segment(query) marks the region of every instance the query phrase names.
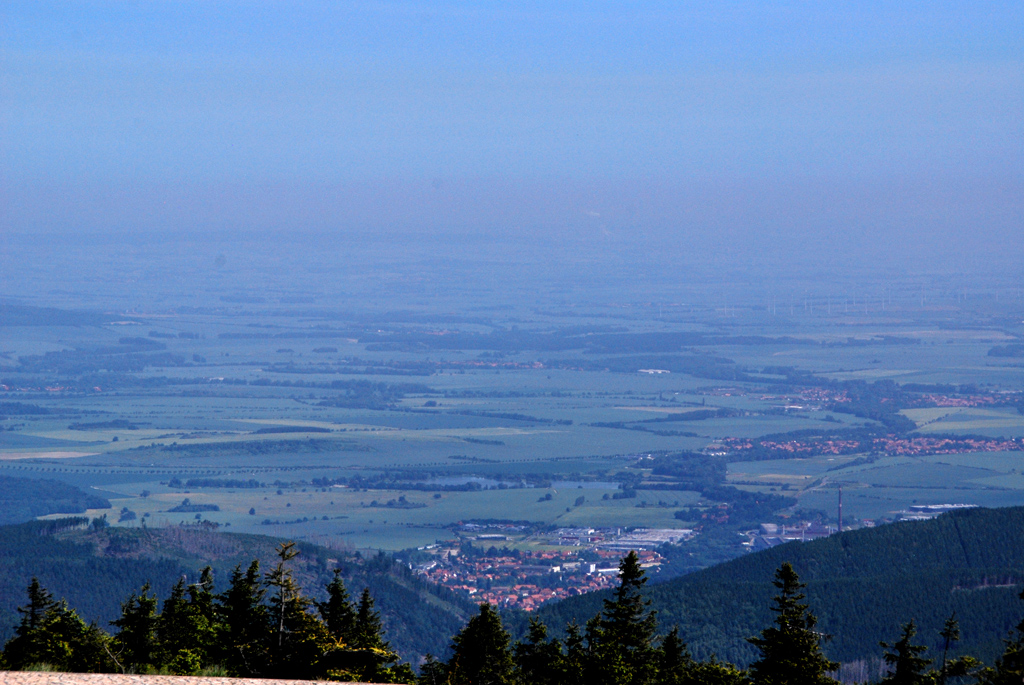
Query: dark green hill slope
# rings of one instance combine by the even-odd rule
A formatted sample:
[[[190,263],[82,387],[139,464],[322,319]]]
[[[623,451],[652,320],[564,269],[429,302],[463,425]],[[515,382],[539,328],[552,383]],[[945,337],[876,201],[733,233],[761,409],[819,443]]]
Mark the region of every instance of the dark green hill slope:
[[[150,528],[92,528],[84,517],[0,527],[0,641],[8,639],[18,619],[15,608],[25,603],[25,590],[33,575],[58,598],[63,597],[87,620],[95,620],[103,627],[119,614],[121,602],[148,580],[160,598],[165,597],[173,583],[183,576],[194,582],[200,568],[208,564],[214,567],[217,592],[224,589],[230,570],[258,558],[265,569],[271,567],[279,540],[264,536],[227,534],[198,527]],[[296,577],[306,594],[321,599],[335,567],[340,567],[349,592],[357,596],[363,587],[370,587],[389,639],[402,657],[415,663],[428,651],[439,655],[475,609],[475,605],[445,589],[425,583],[387,557],[365,559],[335,550],[299,543],[300,555],[293,563]]]
[[[70,514],[83,513],[89,508],[101,509],[110,507],[109,501],[95,495],[85,492],[70,484],[54,480],[21,478],[0,476],[0,524],[18,523],[51,514]]]
[[[770,584],[774,570],[789,561],[808,585],[807,594],[812,610],[820,617],[819,628],[835,637],[825,648],[829,657],[846,662],[880,655],[879,639],[894,640],[902,621],[917,620],[922,641],[938,643],[937,634],[944,620],[955,609],[962,628],[962,649],[990,661],[1001,651],[1001,640],[1024,613],[1024,604],[1016,598],[1024,578],[1024,507],[997,509],[976,509],[950,513],[930,521],[901,523],[846,533],[807,543],[795,542],[744,557],[651,587],[650,594],[663,630],[676,623],[695,655],[704,658],[711,654],[747,665],[756,652],[743,638],[754,635],[773,620],[768,606],[775,589]],[[573,618],[581,623],[598,612],[607,593],[594,593],[543,607],[538,614],[548,625],[560,628]]]

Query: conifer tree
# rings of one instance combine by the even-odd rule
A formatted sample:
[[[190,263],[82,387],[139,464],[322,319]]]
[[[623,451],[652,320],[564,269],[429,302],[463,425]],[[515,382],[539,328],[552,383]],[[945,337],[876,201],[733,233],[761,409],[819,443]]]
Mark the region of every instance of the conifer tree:
[[[954,611],[944,624],[943,630],[939,634],[943,641],[943,652],[940,667],[937,671],[933,671],[930,675],[937,685],[946,685],[950,678],[961,679],[974,675],[980,668],[981,662],[972,656],[966,655],[951,659],[948,655],[951,648],[960,638],[959,625]]]
[[[158,598],[149,594],[150,586],[147,582],[137,596],[134,592],[122,605],[121,617],[111,623],[120,629],[113,639],[116,653],[114,655],[121,669],[125,671],[139,672],[144,670],[153,663],[157,647],[156,635],[157,619],[156,611]]]
[[[643,587],[647,581],[636,552],[632,551],[621,560],[619,567],[619,586],[614,590],[613,598],[604,602],[604,608],[597,625],[589,627],[589,640],[595,653],[596,677],[603,682],[627,685],[643,685],[653,681],[657,669],[653,640],[657,626],[655,613],[649,609],[650,601],[643,596]]]
[[[1022,620],[1004,641],[1005,646],[1003,654],[998,658],[994,666],[984,670],[979,677],[979,682],[983,685],[1021,685],[1024,681],[1024,620]],[[1024,601],[1024,590],[1019,596]]]
[[[777,571],[773,583],[779,592],[773,600],[772,611],[776,613],[773,626],[765,629],[759,636],[748,640],[760,650],[761,657],[751,665],[750,673],[752,685],[835,685],[836,681],[826,675],[838,668],[838,664],[825,658],[821,650],[822,635],[814,631],[818,619],[809,610],[808,605],[801,602],[806,596],[799,591],[806,585],[799,582],[798,576],[790,564],[785,562]]]
[[[565,682],[565,666],[561,643],[556,639],[549,639],[547,627],[535,617],[531,617],[525,641],[517,642],[513,650],[519,682],[541,685],[560,685]]]
[[[106,648],[107,636],[93,624],[88,626],[76,612],[68,607],[66,601],[53,601],[52,595],[42,587],[34,577],[28,589],[28,604],[17,611],[23,615],[13,637],[5,646],[4,655],[7,668],[19,670],[38,664],[46,664],[59,670],[75,672],[105,670],[110,664]]]
[[[172,588],[170,594],[164,601],[159,615],[156,621],[156,633],[159,645],[158,655],[156,661],[163,664],[168,664],[181,652],[190,652],[196,645],[194,639],[195,635],[186,597],[184,579],[179,579]],[[190,673],[178,674],[181,675],[192,675]]]
[[[681,685],[687,682],[687,677],[693,666],[693,660],[686,646],[680,638],[678,626],[674,626],[670,632],[663,638],[658,653],[658,670],[657,681],[658,685]]]
[[[231,675],[254,677],[268,672],[269,652],[272,633],[267,609],[263,602],[266,592],[261,581],[259,562],[255,559],[243,574],[240,565],[233,570],[229,587],[225,592],[215,597],[216,633],[214,658],[225,666]]]
[[[420,672],[415,681],[418,685],[446,685],[450,682],[448,677],[446,665],[431,654],[429,653],[425,655],[424,663],[420,667]]]
[[[750,682],[746,673],[731,664],[720,662],[713,657],[707,661],[694,662],[690,667],[687,678],[684,682],[688,685],[749,685]]]
[[[22,615],[21,623],[16,631],[18,635],[32,632],[40,626],[47,611],[52,608],[54,604],[53,595],[41,586],[37,578],[33,577],[27,590],[29,604],[16,610]]]
[[[382,635],[382,625],[379,613],[374,610],[374,602],[368,588],[364,588],[361,594],[359,603],[355,618],[351,643],[355,647],[361,649],[379,649],[387,646]]]
[[[189,586],[189,607],[195,622],[195,629],[198,635],[197,639],[200,645],[209,645],[214,642],[217,619],[214,603],[216,598],[213,593],[214,583],[212,567],[207,566],[201,570],[198,582]]]
[[[319,672],[321,660],[335,645],[322,621],[310,612],[312,601],[301,593],[301,589],[295,580],[291,569],[287,564],[299,554],[294,541],[280,544],[277,551],[279,561],[267,575],[265,581],[270,590],[269,611],[273,633],[270,650],[272,674],[280,677],[295,678],[312,678]]]
[[[746,674],[729,664],[722,663],[713,658],[708,661],[702,662],[694,661],[679,636],[678,628],[674,627],[662,640],[658,653],[658,672],[656,681],[657,685],[747,685]]]
[[[43,648],[40,661],[62,671],[73,671],[91,670],[96,667],[104,667],[108,662],[103,647],[105,638],[95,625],[87,625],[76,612],[68,607],[65,600],[61,600],[48,609],[38,630]]]
[[[479,613],[470,619],[466,626],[453,638],[452,649],[453,654],[447,665],[447,674],[452,685],[511,685],[514,681],[514,665],[510,648],[510,636],[502,625],[499,615],[488,602],[480,605]]]
[[[285,638],[287,631],[286,625],[291,610],[295,609],[295,603],[300,595],[299,588],[293,577],[293,571],[285,565],[299,554],[295,542],[289,542],[278,545],[277,552],[279,560],[274,569],[266,574],[265,582],[272,593],[270,600],[272,626],[274,631],[274,642],[278,652],[283,649]]]
[[[342,579],[340,569],[334,569],[334,579],[327,586],[328,599],[324,602],[316,602],[316,606],[329,632],[333,638],[343,643],[349,643],[352,639],[356,621],[356,612]]]
[[[901,638],[895,643],[880,642],[880,646],[888,650],[884,655],[884,661],[891,666],[890,673],[881,682],[886,685],[924,685],[932,680],[924,671],[932,661],[924,657],[927,647],[912,643],[916,630],[915,622],[911,621],[902,627]]]
[[[368,588],[363,589],[358,608],[354,614],[348,640],[339,640],[336,650],[325,659],[329,674],[353,678],[364,681],[382,683],[397,683],[414,682],[415,675],[410,666],[399,662],[399,656],[384,638],[382,623]],[[339,612],[343,621],[347,620],[343,609]],[[334,580],[340,584],[337,575]],[[343,596],[335,590],[339,598]]]
[[[37,578],[33,577],[27,589],[28,604],[16,610],[21,616],[19,624],[15,631],[15,636],[7,642],[4,648],[5,659],[11,669],[20,670],[31,664],[43,662],[46,649],[44,642],[45,636],[41,630],[47,613],[55,604],[51,593],[41,586]]]
[[[586,672],[588,661],[588,653],[582,633],[578,624],[574,620],[566,626],[565,654],[563,660],[563,685],[583,685],[588,682],[586,678]]]
[[[102,673],[110,672],[116,668],[111,656],[110,646],[111,638],[94,623],[86,624],[73,610],[69,610],[66,615],[67,624],[70,628],[69,633],[74,635],[70,657],[63,669],[69,672]]]
[[[212,595],[208,589],[213,585],[208,567],[203,573],[199,583],[188,588],[187,599],[184,579],[179,579],[164,602],[156,626],[159,645],[159,662],[173,674],[182,675],[192,675],[209,662],[208,654],[211,650],[213,638],[212,611]]]
[[[940,635],[943,640],[943,650],[938,680],[940,685],[945,685],[949,674],[949,661],[948,657],[949,651],[953,644],[960,640],[959,624],[956,618],[955,610],[946,621]]]

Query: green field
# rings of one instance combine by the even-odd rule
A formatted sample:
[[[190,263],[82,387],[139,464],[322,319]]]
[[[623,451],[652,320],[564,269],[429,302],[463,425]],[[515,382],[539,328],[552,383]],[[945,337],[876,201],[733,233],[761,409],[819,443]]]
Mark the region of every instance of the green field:
[[[797,494],[801,507],[835,512],[838,502],[837,487],[843,486],[844,511],[848,517],[873,519],[888,517],[915,504],[965,503],[991,507],[1013,505],[1024,492],[1024,453],[1016,452],[947,454],[918,457],[883,457],[865,465],[858,456],[729,463],[729,479],[747,489],[778,491],[785,485]]]
[[[916,502],[1024,503],[1020,452],[898,456],[863,451],[849,454],[780,453],[765,461],[714,455],[720,440],[802,440],[809,436],[892,430],[873,412],[902,417],[904,437],[1024,437],[1024,365],[987,352],[1024,336],[1016,300],[938,310],[916,307],[920,290],[882,311],[790,307],[788,316],[753,305],[732,309],[683,303],[689,295],[710,297],[705,281],[659,282],[658,292],[674,292],[680,301],[667,306],[649,304],[650,287],[562,284],[569,305],[534,295],[504,295],[496,283],[473,291],[450,279],[435,288],[398,255],[402,276],[387,289],[367,287],[378,272],[360,263],[330,291],[276,277],[194,273],[205,290],[183,295],[167,282],[136,307],[113,285],[97,286],[91,300],[68,292],[37,297],[34,304],[66,308],[33,326],[30,312],[2,329],[0,409],[0,474],[60,480],[99,492],[113,502],[107,518],[117,525],[177,525],[201,518],[236,530],[304,538],[368,549],[400,549],[448,538],[459,521],[478,519],[526,520],[537,526],[683,527],[701,524],[685,517],[731,503],[702,496],[716,484],[796,498],[797,504],[777,513],[833,518],[836,486],[845,487],[848,517],[881,519]],[[705,452],[726,464],[717,475],[658,475],[652,458]],[[855,411],[833,398],[872,386],[914,389],[868,411]],[[266,487],[251,489],[170,486],[174,478],[255,479]],[[447,478],[482,478],[494,488],[472,491],[402,487]],[[546,484],[557,479],[612,483],[604,490],[556,493]],[[187,496],[192,504],[217,504],[219,511],[169,513]],[[936,406],[927,398],[937,394],[965,402],[984,394],[977,406]],[[402,497],[421,508],[386,507]],[[335,273],[326,261],[310,273]],[[312,481],[343,485],[325,492]],[[123,507],[138,517],[117,522]],[[153,254],[149,266],[159,271],[161,256]]]
[[[921,433],[959,433],[994,436],[1018,436],[1024,433],[1024,416],[1015,410],[972,408],[950,413],[935,420],[920,428]]]

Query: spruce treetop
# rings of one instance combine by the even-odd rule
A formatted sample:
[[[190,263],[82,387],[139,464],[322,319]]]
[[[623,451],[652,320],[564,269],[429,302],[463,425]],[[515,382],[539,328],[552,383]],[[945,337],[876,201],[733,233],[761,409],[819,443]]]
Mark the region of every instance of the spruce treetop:
[[[777,570],[773,583],[779,593],[773,598],[771,610],[776,614],[773,626],[765,629],[760,636],[748,639],[761,651],[761,657],[750,666],[751,682],[755,685],[835,685],[837,681],[826,675],[840,665],[825,658],[821,649],[821,643],[827,637],[814,630],[818,620],[809,610],[809,605],[803,602],[805,596],[801,591],[806,585],[800,582],[797,574],[790,563],[785,563]]]

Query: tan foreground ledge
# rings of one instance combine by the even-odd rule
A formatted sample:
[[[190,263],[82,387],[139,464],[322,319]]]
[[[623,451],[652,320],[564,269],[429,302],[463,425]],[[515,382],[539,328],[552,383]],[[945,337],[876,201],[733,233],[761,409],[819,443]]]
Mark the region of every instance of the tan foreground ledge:
[[[0,671],[0,685],[307,685],[317,681],[295,680],[190,676],[96,674],[60,673],[54,672],[14,672]],[[346,685],[373,685],[365,683],[349,683]]]

